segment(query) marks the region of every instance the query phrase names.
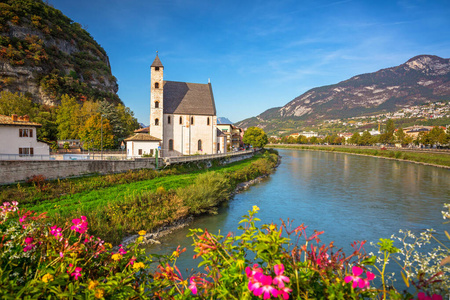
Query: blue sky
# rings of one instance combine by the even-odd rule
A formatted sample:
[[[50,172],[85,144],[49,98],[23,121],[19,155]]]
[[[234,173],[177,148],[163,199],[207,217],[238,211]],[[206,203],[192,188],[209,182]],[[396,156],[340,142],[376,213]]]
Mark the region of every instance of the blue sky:
[[[312,88],[336,83],[356,75],[398,65],[417,55],[429,54],[450,58],[450,1],[446,0],[386,0],[352,0],[332,1],[276,0],[272,1],[222,0],[51,0],[47,1],[76,22],[80,23],[106,51],[109,57],[113,74],[118,80],[120,97],[126,106],[131,108],[140,122],[149,124],[150,74],[149,69],[157,50],[164,67],[164,80],[204,83],[210,78],[216,103],[217,115],[235,122],[257,115],[270,108],[282,106]]]

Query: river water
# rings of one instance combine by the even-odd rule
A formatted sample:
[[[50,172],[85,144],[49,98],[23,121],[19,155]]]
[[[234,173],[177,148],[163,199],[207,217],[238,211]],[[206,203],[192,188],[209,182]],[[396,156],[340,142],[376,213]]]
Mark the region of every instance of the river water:
[[[449,231],[449,225],[443,225],[442,211],[444,202],[450,203],[450,170],[446,169],[399,161],[347,154],[296,150],[278,150],[283,160],[276,172],[262,182],[237,195],[219,210],[219,215],[199,217],[189,227],[177,231],[161,240],[161,244],[149,247],[148,253],[171,254],[178,245],[189,248],[179,259],[177,263],[181,270],[195,268],[200,261],[192,259],[192,238],[185,238],[189,228],[206,228],[214,234],[220,230],[224,235],[230,231],[237,232],[238,223],[243,215],[256,204],[260,209],[258,216],[261,220],[260,224],[273,222],[280,225],[280,220],[294,219],[294,225],[306,224],[310,233],[315,229],[326,232],[320,238],[324,242],[334,241],[337,247],[350,252],[350,243],[356,240],[364,240],[376,242],[381,238],[388,238],[402,229],[409,230],[418,233],[430,227],[438,231],[440,237],[445,240],[442,233],[444,228]]]

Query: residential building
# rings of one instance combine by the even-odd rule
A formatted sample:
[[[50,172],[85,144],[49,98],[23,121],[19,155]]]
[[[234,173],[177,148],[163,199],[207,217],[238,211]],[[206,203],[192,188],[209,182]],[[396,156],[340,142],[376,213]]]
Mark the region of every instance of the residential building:
[[[160,144],[161,140],[156,138],[152,136],[147,133],[137,133],[134,135],[124,140],[126,143],[127,154],[127,158],[143,157],[143,155],[147,155],[154,156],[156,151]]]
[[[36,129],[42,127],[42,125],[31,121],[27,115],[21,117],[14,114],[11,116],[0,115],[0,135],[2,142],[0,145],[0,154],[14,154],[20,157],[39,155],[49,155],[50,151],[50,148],[48,144],[37,140],[37,134]]]

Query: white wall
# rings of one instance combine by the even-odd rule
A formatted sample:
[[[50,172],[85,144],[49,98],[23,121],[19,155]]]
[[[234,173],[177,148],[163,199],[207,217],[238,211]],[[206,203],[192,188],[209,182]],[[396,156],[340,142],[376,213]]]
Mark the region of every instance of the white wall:
[[[142,154],[150,154],[153,149],[153,155],[155,155],[155,151],[158,147],[160,142],[156,141],[127,141],[126,143],[127,153],[127,157],[129,158],[136,157],[140,157],[143,155],[139,155],[139,149],[142,149]]]
[[[203,154],[217,154],[216,116],[187,115],[171,114],[172,115],[164,114],[164,132],[163,155],[167,157],[184,155]],[[173,139],[174,150],[169,152],[169,139]],[[202,140],[202,151],[198,151],[198,140]],[[194,123],[191,125],[191,117],[194,117]],[[168,124],[168,119],[169,115],[172,123]],[[180,125],[180,116],[183,119]],[[209,117],[209,126],[208,124],[208,119]]]
[[[36,135],[37,133],[35,127],[19,126],[10,126],[0,125],[0,138],[2,142],[0,144],[0,154],[19,154],[19,148],[33,148],[33,155],[49,155],[49,145],[45,143],[37,141]],[[19,137],[19,129],[32,129],[32,137]]]

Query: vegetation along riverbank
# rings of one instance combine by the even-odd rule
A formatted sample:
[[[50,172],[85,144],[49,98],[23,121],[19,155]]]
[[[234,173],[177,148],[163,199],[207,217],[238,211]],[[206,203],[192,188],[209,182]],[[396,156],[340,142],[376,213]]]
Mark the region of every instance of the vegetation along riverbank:
[[[322,145],[323,146],[295,145],[280,145],[270,144],[269,147],[280,149],[292,149],[307,150],[324,151],[348,153],[352,154],[372,156],[401,160],[430,165],[446,168],[450,168],[450,154],[446,153],[431,153],[433,152],[426,153],[410,151],[392,150],[386,150],[371,148],[373,149],[354,147],[342,147]]]
[[[142,230],[150,231],[154,229],[171,223],[189,216],[210,212],[214,213],[218,205],[229,198],[231,194],[239,184],[270,173],[276,164],[278,159],[275,151],[267,151],[250,159],[225,165],[216,160],[209,169],[205,164],[189,164],[178,166],[159,171],[147,169],[126,173],[51,181],[46,181],[43,176],[36,176],[27,183],[0,187],[0,202],[17,201],[20,207],[40,213],[46,213],[52,223],[62,226],[68,221],[81,215],[86,217],[90,224],[89,229],[90,233],[106,241],[118,244],[125,237]]]

